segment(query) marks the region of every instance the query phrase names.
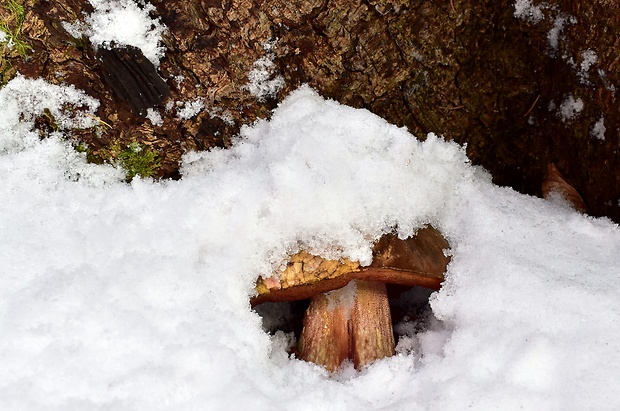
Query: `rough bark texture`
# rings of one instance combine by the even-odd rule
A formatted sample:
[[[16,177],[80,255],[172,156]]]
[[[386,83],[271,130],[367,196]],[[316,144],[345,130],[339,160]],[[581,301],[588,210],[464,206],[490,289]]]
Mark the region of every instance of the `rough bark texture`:
[[[102,101],[98,115],[114,127],[101,137],[87,131],[75,135],[97,151],[114,140],[140,139],[158,151],[163,161],[160,177],[177,177],[178,161],[184,151],[228,145],[241,126],[268,115],[278,101],[302,83],[308,83],[325,96],[353,106],[366,108],[422,138],[431,131],[466,145],[470,159],[490,171],[497,184],[511,186],[524,193],[538,195],[547,165],[553,162],[579,192],[593,215],[606,215],[620,222],[619,106],[615,90],[620,84],[620,4],[614,0],[548,0],[541,9],[542,20],[515,17],[514,1],[309,0],[304,2],[243,0],[151,1],[168,30],[163,40],[167,50],[158,71],[171,89],[170,101],[187,101],[202,97],[208,109],[188,120],[178,119],[173,112],[164,113],[164,123],[160,128],[132,113],[129,106],[102,80],[102,66],[91,46],[82,39],[74,39],[61,27],[61,21],[74,22],[91,9],[86,0],[26,0],[29,12],[24,27],[25,38],[33,47],[27,58],[4,54],[5,75],[15,68],[28,77],[43,77],[52,82],[74,84]],[[266,56],[274,60],[277,73],[286,83],[277,96],[260,102],[245,88],[255,61]],[[570,118],[559,114],[561,105],[570,97],[583,101],[583,110]],[[603,118],[605,133],[593,133],[594,127]],[[550,32],[559,34],[557,45],[550,41]],[[597,62],[585,65],[594,51]],[[269,42],[276,47],[266,51]]]

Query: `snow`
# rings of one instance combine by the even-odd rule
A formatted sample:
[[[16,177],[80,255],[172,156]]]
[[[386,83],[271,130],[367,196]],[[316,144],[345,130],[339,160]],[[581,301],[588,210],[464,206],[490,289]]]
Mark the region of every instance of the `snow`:
[[[246,85],[251,94],[260,101],[264,101],[268,97],[275,97],[279,90],[283,88],[284,84],[284,80],[282,76],[276,74],[276,68],[274,63],[268,56],[264,56],[254,62],[252,70],[248,74],[249,83]]]
[[[17,152],[29,147],[35,146],[39,141],[39,134],[32,129],[35,118],[43,115],[46,108],[60,129],[83,128],[93,127],[97,123],[94,113],[99,105],[98,101],[72,86],[65,87],[49,84],[42,80],[31,80],[19,75],[0,89],[0,103],[2,107],[0,111],[0,154]],[[68,106],[72,106],[75,110],[67,110]],[[81,109],[86,109],[85,113]]]
[[[514,16],[520,19],[528,21],[531,23],[536,24],[544,19],[544,15],[542,11],[540,6],[534,6],[531,0],[516,0],[514,7],[515,7]]]
[[[531,0],[516,0],[514,4],[514,17],[536,25],[545,19],[545,14],[544,9],[554,16],[549,19],[553,21],[553,25],[547,34],[547,38],[550,49],[550,54],[553,58],[560,47],[560,40],[564,40],[564,30],[567,24],[573,25],[577,23],[576,17],[561,12],[560,7],[546,2],[542,2],[535,6]],[[593,61],[590,56],[587,56],[588,60],[584,60],[586,66],[582,68],[587,76],[587,71],[592,64],[596,62],[596,54]],[[573,58],[567,54],[563,54],[562,57],[564,60]],[[587,57],[584,55],[584,59]]]
[[[95,47],[110,48],[113,42],[118,45],[130,45],[141,49],[142,53],[158,68],[160,59],[164,56],[165,49],[161,44],[161,36],[168,29],[156,18],[150,17],[156,10],[154,6],[149,3],[141,1],[137,2],[130,0],[88,0],[94,9],[93,13],[85,16],[84,22],[63,22],[63,28],[73,36],[77,38],[86,35]]]
[[[5,148],[0,154],[0,282],[0,403],[3,409],[55,410],[78,409],[152,410],[176,409],[337,410],[586,409],[611,410],[620,408],[620,299],[620,228],[608,220],[592,218],[562,206],[493,185],[487,172],[470,164],[462,147],[430,134],[424,142],[364,110],[353,109],[322,98],[306,86],[299,89],[278,106],[271,119],[244,128],[231,149],[187,154],[181,181],[134,180],[129,185],[109,166],[88,165],[59,132],[42,140],[32,138],[34,120],[44,105],[35,96],[47,95],[51,110],[61,110],[61,101],[95,107],[81,91],[17,78],[0,91],[0,140]],[[414,334],[414,325],[404,323],[398,354],[356,373],[349,364],[336,376],[285,354],[291,338],[281,332],[268,337],[248,302],[257,275],[269,273],[300,247],[328,257],[347,256],[369,264],[372,240],[393,229],[405,237],[428,222],[436,226],[450,241],[452,258],[442,289],[431,296],[432,313],[426,330]]]
[[[580,98],[575,99],[573,95],[568,95],[561,104],[559,110],[559,115],[563,122],[568,122],[574,118],[582,111],[584,107],[583,100]]]
[[[610,83],[607,78],[607,75],[605,71],[601,69],[597,69],[597,72],[605,88],[606,89],[612,92],[612,94],[615,94],[616,89],[615,85]]]
[[[578,74],[579,77],[582,84],[590,84],[589,77],[589,71],[592,66],[599,60],[597,54],[594,50],[588,49],[582,52],[582,60]]]
[[[200,98],[191,101],[185,102],[177,102],[177,106],[182,106],[177,108],[177,117],[181,119],[188,120],[200,113],[205,107],[204,99]]]
[[[208,107],[203,98],[200,97],[193,100],[172,102],[167,103],[166,110],[167,111],[171,110],[175,105],[177,107],[176,112],[177,118],[184,120],[190,120],[199,114],[205,109],[211,119],[218,118],[228,125],[234,125],[234,118],[229,110],[222,110],[221,108],[212,106]]]
[[[597,139],[603,141],[605,140],[605,136],[606,128],[604,124],[604,116],[601,116],[598,121],[594,124],[591,130],[591,135],[592,137]]]
[[[553,28],[549,31],[547,36],[549,44],[553,51],[558,50],[559,45],[559,41],[563,34],[564,27],[567,21],[566,17],[560,13],[554,20],[554,24]]]
[[[163,125],[163,120],[160,113],[156,110],[152,108],[148,108],[146,118],[155,126],[159,126]]]

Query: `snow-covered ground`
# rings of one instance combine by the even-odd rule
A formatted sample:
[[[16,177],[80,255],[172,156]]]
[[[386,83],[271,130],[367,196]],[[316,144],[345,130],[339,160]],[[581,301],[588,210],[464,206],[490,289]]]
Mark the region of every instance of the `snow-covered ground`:
[[[327,101],[305,86],[289,96],[270,119],[244,129],[232,149],[186,155],[181,181],[134,180],[131,185],[122,182],[122,173],[110,166],[88,165],[59,132],[40,141],[32,131],[34,117],[48,104],[54,110],[75,105],[92,112],[97,105],[73,88],[69,90],[19,77],[0,91],[0,408],[4,410],[186,410],[416,410],[508,409],[551,410],[620,410],[620,229],[612,222],[579,214],[563,204],[556,204],[493,185],[486,171],[470,165],[461,147],[430,135],[425,142],[369,113]],[[434,317],[422,334],[403,336],[400,353],[356,373],[350,366],[336,376],[286,355],[287,335],[267,336],[248,302],[256,276],[269,273],[301,247],[329,257],[346,256],[369,263],[372,240],[393,229],[406,237],[428,222],[442,231],[452,244],[452,259],[443,288],[430,298]],[[66,116],[65,127],[90,126],[89,116]],[[47,95],[46,105],[33,97]]]
[[[620,228],[608,220],[583,216],[563,204],[530,197],[493,185],[487,172],[468,163],[463,148],[430,134],[425,142],[365,111],[342,106],[302,87],[280,104],[271,119],[243,129],[232,149],[185,155],[181,181],[134,180],[131,185],[124,183],[121,169],[90,164],[69,143],[71,128],[96,126],[95,111],[99,103],[79,90],[17,76],[0,93],[0,410],[463,410],[620,410]],[[402,324],[397,356],[379,361],[358,373],[349,365],[333,376],[317,366],[287,356],[290,337],[280,332],[271,337],[263,331],[260,317],[248,306],[256,277],[274,272],[292,253],[304,248],[329,258],[346,257],[370,263],[372,241],[395,229],[403,238],[429,222],[442,231],[451,243],[452,259],[443,288],[432,296],[427,328],[416,335],[413,324]],[[96,11],[81,22],[65,22],[65,28],[78,36],[87,35],[95,46],[108,47],[112,42],[138,45],[156,66],[164,52],[160,36],[165,31],[148,2],[89,0]],[[47,108],[61,129],[41,139],[33,121]],[[517,17],[540,22],[542,12],[528,0],[514,3]]]

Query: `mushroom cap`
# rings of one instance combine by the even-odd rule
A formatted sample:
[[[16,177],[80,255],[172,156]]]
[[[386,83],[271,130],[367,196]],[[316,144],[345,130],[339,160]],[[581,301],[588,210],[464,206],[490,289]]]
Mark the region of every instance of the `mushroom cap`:
[[[431,226],[425,226],[413,236],[403,240],[392,234],[383,235],[373,247],[373,261],[369,267],[361,267],[359,263],[348,259],[330,260],[303,251],[291,256],[284,270],[268,278],[259,277],[256,283],[257,295],[250,300],[252,306],[267,302],[293,301],[310,298],[316,295],[343,287],[354,279],[374,281],[411,287],[420,286],[438,290],[441,286],[450,257],[445,254],[444,250],[449,248],[449,244],[439,231]]]

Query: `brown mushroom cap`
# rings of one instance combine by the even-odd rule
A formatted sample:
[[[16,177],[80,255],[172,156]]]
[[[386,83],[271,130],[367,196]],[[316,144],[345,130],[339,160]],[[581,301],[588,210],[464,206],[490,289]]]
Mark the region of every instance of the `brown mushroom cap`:
[[[449,248],[448,242],[435,228],[428,226],[419,230],[415,236],[402,240],[391,234],[383,236],[373,247],[373,263],[367,267],[360,267],[359,263],[348,260],[328,260],[303,251],[292,256],[284,270],[276,276],[265,279],[260,276],[256,284],[257,295],[250,300],[252,306],[267,302],[293,301],[309,298],[326,292],[344,287],[353,279],[368,281],[374,281],[411,287],[420,286],[438,290],[441,286],[450,257],[445,255],[444,250]]]

